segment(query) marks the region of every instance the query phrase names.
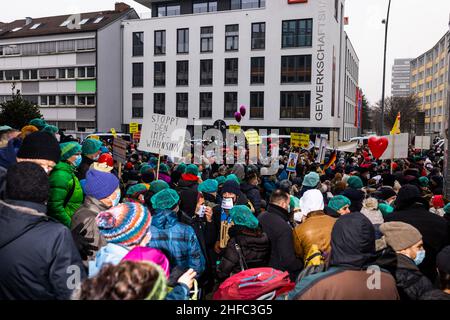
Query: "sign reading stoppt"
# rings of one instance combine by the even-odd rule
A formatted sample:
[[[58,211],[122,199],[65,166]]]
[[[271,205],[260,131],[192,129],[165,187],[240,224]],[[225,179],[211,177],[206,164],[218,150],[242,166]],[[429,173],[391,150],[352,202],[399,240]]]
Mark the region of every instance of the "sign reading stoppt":
[[[142,151],[169,156],[173,158],[182,156],[187,125],[187,118],[181,118],[158,114],[150,113],[144,120],[141,131],[141,137],[138,149]]]

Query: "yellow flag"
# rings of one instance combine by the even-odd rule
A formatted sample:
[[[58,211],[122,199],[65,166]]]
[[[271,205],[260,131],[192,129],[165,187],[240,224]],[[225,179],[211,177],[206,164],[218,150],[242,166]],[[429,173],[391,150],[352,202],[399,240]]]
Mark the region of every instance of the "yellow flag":
[[[391,135],[399,134],[401,133],[400,128],[400,121],[401,115],[400,117],[400,112],[399,112],[396,118],[395,122],[391,131],[390,132]]]

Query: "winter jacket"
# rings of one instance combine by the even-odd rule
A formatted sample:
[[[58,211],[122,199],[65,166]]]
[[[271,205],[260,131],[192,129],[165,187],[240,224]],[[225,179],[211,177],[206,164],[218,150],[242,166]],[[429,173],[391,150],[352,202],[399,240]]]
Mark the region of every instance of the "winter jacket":
[[[360,212],[364,215],[370,220],[373,225],[379,225],[383,223],[384,223],[383,215],[382,215],[381,211],[377,209],[375,210],[364,207],[363,207]]]
[[[441,217],[428,211],[422,204],[417,203],[413,203],[408,206],[401,209],[384,218],[385,222],[398,221],[410,224],[419,230],[422,235],[426,254],[424,261],[419,266],[420,271],[434,283],[437,274],[436,269],[436,256],[445,246],[449,244],[449,233],[448,226],[445,220]]]
[[[6,176],[8,168],[13,165],[17,162],[16,155],[21,145],[22,139],[10,139],[6,147],[0,149],[0,199],[4,199],[5,195],[4,194],[6,190]]]
[[[109,208],[97,199],[87,196],[82,206],[76,211],[72,217],[71,222],[71,230],[75,229],[79,224],[84,224],[84,228],[79,232],[87,231],[85,237],[94,239],[92,245],[100,249],[108,243],[106,241],[100,233],[95,220],[96,217],[100,212],[108,210]],[[93,260],[95,257],[97,251],[93,251],[93,254],[86,260],[82,262],[86,265],[88,260]]]
[[[258,187],[254,185],[251,185],[245,182],[243,182],[240,186],[242,192],[246,195],[248,199],[252,204],[255,210],[255,214],[256,216],[260,214],[261,210],[261,197],[260,192]]]
[[[288,271],[292,279],[295,279],[302,269],[303,267],[303,263],[301,259],[296,258],[295,254],[293,237],[292,236],[293,228],[289,221],[289,215],[287,210],[273,204],[269,204],[267,211],[261,214],[258,218],[263,230],[267,235],[270,241],[271,247],[271,252],[269,262],[270,267],[283,271]]]
[[[218,278],[223,280],[238,272],[242,271],[240,263],[240,256],[237,251],[236,244],[240,247],[245,264],[249,268],[267,267],[270,256],[270,243],[267,235],[260,229],[254,230],[234,225],[236,226],[231,227],[228,233],[230,238],[226,248],[224,249],[220,263],[217,268],[217,274]]]
[[[89,278],[95,277],[99,273],[103,266],[107,264],[118,265],[121,261],[129,252],[129,248],[117,244],[109,243],[100,249],[96,254],[95,259],[88,262],[89,270]]]
[[[161,173],[160,171],[158,179],[167,182],[165,183],[171,184],[172,182],[172,180],[170,176],[164,173]]]
[[[347,188],[340,194],[351,200],[351,204],[349,208],[351,212],[360,212],[363,206],[363,201],[365,198],[366,194],[361,190],[351,188]]]
[[[400,296],[401,300],[421,300],[426,299],[430,292],[436,290],[440,291],[439,289],[435,288],[429,279],[421,273],[419,269],[416,265],[413,260],[406,256],[401,254],[397,254],[397,267],[395,275],[397,286]]]
[[[190,174],[182,174],[181,178],[178,183],[178,190],[177,190],[179,193],[185,190],[193,190],[197,191],[199,182],[199,178],[197,176]]]
[[[199,277],[205,269],[205,260],[197,237],[193,228],[178,221],[176,213],[169,210],[157,210],[152,219],[152,223],[150,228],[151,234],[151,240],[147,247],[158,249],[164,252],[169,260],[171,268],[178,266],[180,268],[193,268]]]
[[[77,169],[76,175],[79,180],[82,180],[86,178],[86,174],[88,170],[89,172],[90,167],[95,161],[83,155],[82,156],[82,161],[80,165]]]
[[[336,219],[327,215],[322,211],[318,211],[309,214],[304,222],[303,222],[294,229],[293,233],[294,245],[296,256],[304,260],[306,258],[309,251],[313,245],[317,245],[320,251],[327,254],[330,252],[331,233],[336,220]]]
[[[66,285],[71,282],[71,278],[82,281],[87,277],[79,254],[68,229],[47,215],[45,205],[22,201],[5,200],[0,202],[0,300],[35,300],[70,299],[73,290]]]
[[[265,197],[266,201],[269,200],[271,195],[273,191],[277,189],[277,187],[276,182],[272,181],[271,181],[269,177],[263,177],[263,187],[265,191]]]
[[[66,226],[70,228],[71,224],[71,219],[76,210],[82,205],[84,195],[79,181],[74,172],[75,170],[73,166],[65,162],[59,162],[52,171],[49,178],[50,188],[50,192],[48,204],[49,215],[62,223]],[[70,193],[73,189],[72,195],[68,201],[66,199]],[[67,202],[65,206],[63,204]]]

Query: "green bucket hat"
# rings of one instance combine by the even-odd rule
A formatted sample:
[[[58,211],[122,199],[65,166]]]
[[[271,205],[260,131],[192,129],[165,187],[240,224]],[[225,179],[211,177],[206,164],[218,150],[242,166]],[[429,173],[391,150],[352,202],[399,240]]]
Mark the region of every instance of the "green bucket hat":
[[[171,188],[170,187],[165,181],[161,180],[157,180],[150,183],[150,190],[155,194],[163,190]]]
[[[246,227],[250,229],[255,229],[257,228],[259,223],[257,218],[256,218],[248,207],[243,205],[238,205],[233,207],[230,211],[230,216],[235,225],[238,225]]]
[[[331,199],[328,204],[328,207],[333,210],[336,211],[338,211],[347,205],[349,206],[351,205],[351,201],[347,197],[340,195],[339,195],[332,198]]]
[[[140,173],[141,175],[147,173],[153,172],[153,168],[148,164],[145,164],[140,167]]]
[[[240,183],[240,181],[238,177],[234,174],[231,174],[227,176],[225,180],[225,182],[228,181],[234,181],[238,183],[239,185]]]
[[[61,161],[65,161],[74,155],[80,153],[82,148],[80,144],[76,142],[66,142],[68,143],[64,143],[60,144],[61,156]]]
[[[420,177],[418,180],[421,187],[428,187],[429,185],[429,179],[426,177]]]
[[[47,125],[40,131],[49,133],[53,135],[57,134],[59,130],[58,127],[57,127],[53,125]]]
[[[85,155],[90,155],[94,154],[99,151],[103,144],[100,140],[92,139],[87,139],[83,142],[82,147],[82,154]]]
[[[161,191],[152,196],[151,200],[152,206],[155,210],[164,210],[173,208],[178,203],[179,199],[180,199],[178,194],[175,190],[171,189],[165,189]]]
[[[40,130],[42,130],[47,124],[45,120],[40,118],[35,118],[29,122],[29,125],[32,125],[36,127]]]
[[[181,163],[176,167],[176,171],[182,173],[183,175],[186,171],[187,165],[185,163]]]
[[[126,196],[133,198],[135,198],[139,197],[139,195],[143,194],[148,191],[147,187],[145,184],[141,183],[139,183],[128,188],[126,192]]]
[[[199,170],[197,166],[193,164],[191,164],[187,166],[186,169],[185,173],[187,174],[191,174],[197,176],[199,172]]]
[[[162,173],[169,173],[169,168],[167,164],[161,163],[159,167],[159,171]]]
[[[214,193],[218,191],[218,188],[219,184],[216,180],[212,179],[207,179],[198,186],[198,191],[206,193]]]
[[[355,189],[359,189],[363,188],[363,183],[360,177],[356,176],[351,176],[347,181],[348,186],[351,188]]]
[[[215,179],[218,183],[218,185],[222,185],[226,182],[226,178],[223,176],[219,176]]]

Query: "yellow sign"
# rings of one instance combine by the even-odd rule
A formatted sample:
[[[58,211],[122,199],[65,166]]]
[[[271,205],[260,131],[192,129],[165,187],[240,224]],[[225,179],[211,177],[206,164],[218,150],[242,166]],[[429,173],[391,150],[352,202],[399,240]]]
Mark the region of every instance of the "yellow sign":
[[[309,135],[308,134],[292,133],[291,134],[291,145],[292,147],[296,147],[305,148],[305,149],[309,147],[310,139]]]
[[[114,128],[110,128],[112,129],[110,130],[114,137],[115,139],[117,136],[117,134],[115,129]]]
[[[245,136],[249,145],[257,145],[262,144],[262,140],[257,131],[255,130],[248,130],[244,132],[244,134]]]
[[[133,134],[139,132],[139,124],[137,123],[130,123],[129,126],[129,130],[130,134]]]
[[[229,132],[232,134],[240,134],[241,130],[241,127],[238,125],[230,125],[229,128]]]
[[[96,135],[92,135],[88,138],[96,140],[100,140],[100,137]]]

